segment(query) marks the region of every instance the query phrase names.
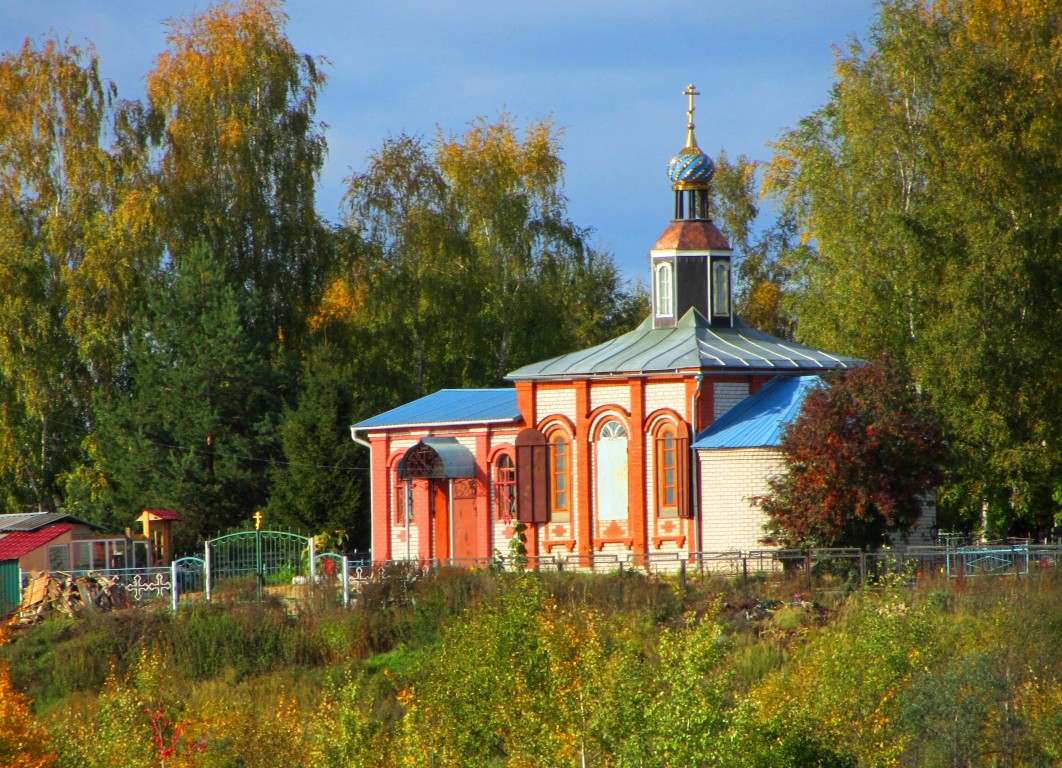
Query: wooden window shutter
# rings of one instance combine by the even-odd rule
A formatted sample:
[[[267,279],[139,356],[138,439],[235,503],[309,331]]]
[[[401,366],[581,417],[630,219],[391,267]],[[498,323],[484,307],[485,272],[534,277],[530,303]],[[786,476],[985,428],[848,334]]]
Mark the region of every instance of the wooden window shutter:
[[[682,518],[692,518],[692,507],[690,503],[690,480],[691,474],[690,469],[691,455],[688,437],[676,437],[675,443],[676,455],[678,516]]]
[[[544,434],[540,430],[528,428],[519,432],[515,440],[516,458],[517,511],[517,518],[524,523],[534,523],[547,522],[549,518],[549,500],[550,492],[548,443]]]

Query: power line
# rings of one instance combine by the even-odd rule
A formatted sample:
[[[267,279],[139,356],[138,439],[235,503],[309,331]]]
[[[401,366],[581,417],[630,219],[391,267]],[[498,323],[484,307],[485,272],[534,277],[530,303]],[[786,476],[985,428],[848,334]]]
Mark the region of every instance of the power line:
[[[160,448],[171,450],[187,451],[198,455],[232,459],[236,460],[273,466],[281,466],[342,472],[355,471],[369,471],[370,467],[364,466],[324,465],[274,458],[270,459],[251,456],[204,450],[198,447],[160,442],[141,436],[138,439],[147,444]],[[92,431],[85,425],[78,425],[56,420],[50,418],[50,423],[62,426],[88,434]]]

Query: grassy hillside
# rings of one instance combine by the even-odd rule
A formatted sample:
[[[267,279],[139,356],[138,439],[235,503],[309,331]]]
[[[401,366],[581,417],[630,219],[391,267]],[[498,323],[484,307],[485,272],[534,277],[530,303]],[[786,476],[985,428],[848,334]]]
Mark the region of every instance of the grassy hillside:
[[[742,592],[722,581],[686,584],[636,575],[500,575],[444,569],[422,578],[402,573],[367,588],[355,610],[310,605],[297,617],[278,604],[197,606],[174,615],[163,608],[94,615],[77,622],[53,620],[16,638],[1,649],[14,690],[0,686],[0,723],[21,721],[21,731],[0,729],[0,764],[76,766],[772,766],[1052,766],[1062,762],[1062,581],[1056,575],[932,584],[802,596],[788,583],[764,583]]]

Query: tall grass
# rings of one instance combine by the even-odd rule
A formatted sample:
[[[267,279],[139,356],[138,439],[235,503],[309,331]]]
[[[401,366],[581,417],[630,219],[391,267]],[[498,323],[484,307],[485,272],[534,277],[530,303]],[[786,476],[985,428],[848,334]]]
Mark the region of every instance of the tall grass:
[[[144,744],[145,710],[165,711],[173,724],[187,723],[187,748],[210,744],[195,756],[196,765],[228,765],[419,764],[414,755],[432,755],[431,744],[463,744],[463,737],[417,740],[409,725],[444,712],[446,727],[461,728],[462,718],[449,711],[457,685],[485,692],[511,685],[514,692],[463,701],[469,714],[516,730],[497,743],[535,751],[529,724],[483,706],[514,706],[513,695],[536,717],[565,711],[567,734],[578,741],[589,764],[668,765],[654,756],[668,739],[683,739],[663,704],[680,692],[694,706],[716,706],[712,716],[690,710],[741,754],[704,753],[703,765],[798,765],[952,765],[959,754],[966,765],[1049,765],[1062,758],[1054,744],[1062,727],[1062,578],[1051,570],[1023,577],[950,580],[928,577],[911,587],[806,593],[806,585],[780,577],[738,584],[717,579],[679,581],[630,573],[603,575],[576,573],[511,574],[444,569],[425,575],[399,571],[366,588],[349,611],[322,599],[293,609],[279,602],[198,605],[179,611],[143,609],[44,622],[2,649],[15,685],[36,699],[35,712],[57,729],[70,722],[82,723],[63,748],[81,754],[90,749],[92,728],[128,730],[130,744]],[[505,659],[475,658],[493,645],[476,630],[508,634]],[[992,763],[990,750],[1008,750],[1015,758]],[[547,740],[555,749],[576,749],[563,739]],[[710,667],[698,667],[698,653],[714,658]],[[523,601],[532,612],[512,610]]]

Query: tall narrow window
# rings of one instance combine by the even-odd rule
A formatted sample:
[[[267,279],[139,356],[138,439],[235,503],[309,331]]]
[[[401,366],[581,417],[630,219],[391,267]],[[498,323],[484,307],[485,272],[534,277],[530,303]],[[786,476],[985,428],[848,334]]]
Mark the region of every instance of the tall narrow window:
[[[730,297],[729,266],[726,260],[718,260],[713,263],[712,268],[713,275],[712,279],[713,285],[713,315],[720,316],[728,316],[730,312]]]
[[[689,439],[679,434],[674,424],[665,424],[656,433],[654,444],[654,486],[657,516],[662,518],[673,517],[689,517],[691,513],[689,498],[689,481],[688,477],[689,457]]]
[[[602,426],[595,445],[596,455],[596,494],[595,498],[597,519],[603,521],[626,521],[629,515],[628,498],[628,436],[625,427],[617,420],[611,420]]]
[[[668,263],[663,263],[658,266],[656,272],[656,304],[658,316],[669,317],[673,315],[672,294],[672,266]]]
[[[499,521],[510,522],[516,515],[516,470],[514,460],[507,454],[502,454],[497,460],[495,474],[495,494],[496,516]]]
[[[551,519],[559,521],[568,521],[570,512],[570,445],[561,432],[557,432],[550,437],[551,481]]]
[[[656,475],[658,515],[662,517],[678,517],[678,510],[677,466],[676,443],[674,431],[670,428],[665,428],[658,436],[656,442]]]
[[[407,524],[411,518],[410,512],[411,510],[409,496],[409,482],[399,477],[397,471],[394,474],[394,497],[393,501],[394,515],[394,524],[402,526]]]

